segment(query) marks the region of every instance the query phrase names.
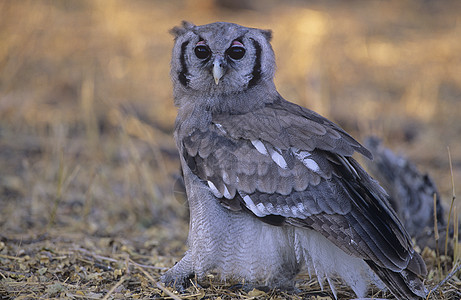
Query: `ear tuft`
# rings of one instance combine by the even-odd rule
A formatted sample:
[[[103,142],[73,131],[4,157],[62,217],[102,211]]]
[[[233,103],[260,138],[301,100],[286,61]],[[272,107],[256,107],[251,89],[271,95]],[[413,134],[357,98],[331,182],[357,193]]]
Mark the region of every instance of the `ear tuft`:
[[[183,20],[181,26],[176,26],[169,31],[171,34],[175,36],[175,38],[176,38],[184,34],[191,29],[196,26],[193,23],[186,21]]]
[[[260,32],[264,35],[268,42],[270,42],[272,38],[272,31],[270,30],[260,30]]]

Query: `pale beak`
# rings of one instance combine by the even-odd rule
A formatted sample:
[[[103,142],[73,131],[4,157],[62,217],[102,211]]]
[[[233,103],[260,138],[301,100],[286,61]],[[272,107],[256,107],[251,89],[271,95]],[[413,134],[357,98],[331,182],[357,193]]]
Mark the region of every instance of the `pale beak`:
[[[216,85],[218,85],[220,80],[224,74],[225,73],[225,69],[224,65],[223,58],[218,56],[219,57],[216,57],[213,63],[213,75]]]

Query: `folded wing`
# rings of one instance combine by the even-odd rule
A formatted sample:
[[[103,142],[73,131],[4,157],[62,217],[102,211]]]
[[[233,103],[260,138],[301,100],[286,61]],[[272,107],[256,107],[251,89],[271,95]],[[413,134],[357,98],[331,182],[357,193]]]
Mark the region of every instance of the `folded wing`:
[[[275,225],[287,224],[316,230],[348,254],[364,259],[389,287],[395,294],[403,288],[398,285],[412,286],[408,293],[421,294],[422,284],[418,277],[426,275],[425,264],[412,248],[410,238],[385,199],[386,193],[360,166],[351,156],[356,151],[371,159],[371,153],[340,128],[326,119],[309,110],[281,99],[259,110],[240,115],[215,115],[207,130],[197,130],[183,140],[183,155],[192,172],[205,182],[223,205],[232,210],[245,210],[266,222]],[[403,279],[402,271],[406,272]]]

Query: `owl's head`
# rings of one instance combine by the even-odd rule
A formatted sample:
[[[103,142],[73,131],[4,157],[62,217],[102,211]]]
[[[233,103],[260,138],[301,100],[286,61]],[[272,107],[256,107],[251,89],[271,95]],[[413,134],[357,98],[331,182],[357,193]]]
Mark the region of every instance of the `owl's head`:
[[[182,26],[173,28],[171,32],[175,37],[175,44],[173,50],[171,66],[171,75],[176,92],[180,90],[190,93],[196,92],[208,95],[226,95],[240,93],[266,82],[272,82],[275,69],[275,60],[273,51],[270,44],[271,31],[245,27],[231,23],[219,22],[201,26],[197,26],[187,22],[183,22]]]

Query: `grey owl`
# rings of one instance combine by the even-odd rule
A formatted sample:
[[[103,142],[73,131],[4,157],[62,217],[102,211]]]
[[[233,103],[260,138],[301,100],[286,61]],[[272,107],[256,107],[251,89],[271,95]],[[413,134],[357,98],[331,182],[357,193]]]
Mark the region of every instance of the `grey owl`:
[[[325,278],[336,297],[333,278],[341,278],[360,298],[365,296],[371,283],[382,289],[388,288],[398,299],[419,299],[427,293],[422,281],[427,272],[424,261],[413,249],[411,240],[386,199],[386,192],[362,168],[351,156],[357,152],[371,159],[371,153],[337,125],[316,113],[287,101],[278,93],[274,84],[275,58],[270,42],[272,32],[228,23],[215,23],[199,26],[185,22],[171,31],[175,36],[171,67],[174,97],[178,112],[175,124],[175,138],[180,155],[190,212],[189,248],[182,259],[162,276],[162,281],[179,289],[186,287],[191,277],[203,278],[209,271],[215,271],[224,279],[232,278],[276,288],[292,288],[295,275],[304,268],[322,284]]]

